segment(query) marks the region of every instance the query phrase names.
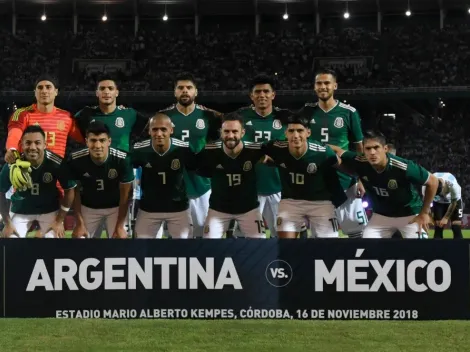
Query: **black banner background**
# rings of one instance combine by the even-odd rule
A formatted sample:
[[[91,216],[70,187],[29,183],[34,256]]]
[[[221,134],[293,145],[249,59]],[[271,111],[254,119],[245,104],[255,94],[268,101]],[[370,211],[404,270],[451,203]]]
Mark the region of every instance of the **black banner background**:
[[[6,309],[1,316],[12,317],[55,317],[56,310],[125,309],[217,309],[233,309],[236,313],[243,309],[288,309],[295,319],[297,310],[328,309],[359,309],[418,310],[419,320],[436,319],[470,319],[469,241],[379,240],[251,240],[247,239],[227,240],[43,240],[32,239],[18,240],[8,239],[0,241],[5,248],[5,267],[3,267],[3,250],[0,250],[0,275],[2,302],[5,294]],[[37,259],[44,259],[53,283],[54,259],[67,258],[74,260],[78,265],[86,258],[96,258],[100,260],[114,257],[136,257],[143,268],[144,257],[197,257],[203,266],[207,257],[215,257],[216,278],[225,257],[232,258],[243,288],[237,291],[230,287],[220,290],[209,290],[205,288],[178,290],[178,268],[170,268],[170,290],[161,290],[160,266],[154,266],[154,288],[146,291],[139,282],[136,290],[104,290],[104,284],[99,289],[88,291],[80,287],[77,273],[76,280],[80,290],[46,291],[42,288],[27,293],[26,288]],[[379,260],[382,265],[386,259],[404,260],[408,263],[416,259],[422,259],[428,262],[438,259],[446,261],[452,269],[451,285],[447,291],[440,293],[430,292],[386,292],[383,287],[377,292],[336,292],[335,285],[328,285],[323,292],[315,292],[315,259],[322,259],[330,270],[335,260],[368,259]],[[284,268],[288,276],[277,280],[272,277],[276,268]],[[417,270],[417,282],[425,281],[425,270]],[[363,281],[371,284],[376,276],[370,268],[370,280]],[[103,262],[97,268],[89,267],[89,271],[104,270]],[[359,259],[355,257],[357,249],[365,249]],[[393,283],[395,272],[393,268],[388,276]],[[293,272],[282,262],[275,262],[280,259],[286,261]],[[121,278],[114,281],[128,281]],[[114,269],[125,269],[121,266]]]

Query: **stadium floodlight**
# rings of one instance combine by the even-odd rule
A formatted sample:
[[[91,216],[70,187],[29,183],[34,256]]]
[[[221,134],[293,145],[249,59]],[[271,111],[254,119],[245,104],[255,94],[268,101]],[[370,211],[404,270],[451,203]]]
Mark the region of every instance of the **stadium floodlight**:
[[[349,19],[350,15],[349,12],[346,11],[343,15],[343,16],[345,19]]]
[[[407,17],[411,16],[411,11],[408,9],[405,13],[405,14]]]
[[[283,18],[284,20],[288,20],[289,16],[287,12],[283,14]]]
[[[468,12],[470,15],[470,8],[468,8]]]
[[[41,16],[41,20],[43,21],[46,21],[47,17],[46,14],[44,14]]]
[[[105,13],[102,17],[102,21],[104,22],[108,20],[106,19],[108,19],[106,14]]]
[[[164,20],[162,21],[167,21],[168,19],[168,18],[167,14],[165,14],[162,19]]]

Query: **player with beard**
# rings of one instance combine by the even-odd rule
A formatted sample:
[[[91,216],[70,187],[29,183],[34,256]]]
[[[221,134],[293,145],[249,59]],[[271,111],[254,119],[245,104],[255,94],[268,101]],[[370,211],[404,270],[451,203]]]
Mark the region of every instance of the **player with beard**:
[[[129,152],[132,141],[141,138],[148,122],[148,118],[135,110],[135,109],[117,105],[117,99],[119,95],[119,88],[116,80],[108,76],[104,76],[98,79],[96,90],[96,96],[98,99],[98,106],[86,107],[75,114],[75,119],[78,127],[84,136],[91,121],[95,121],[102,122],[108,127],[111,139],[111,147],[125,152]],[[81,232],[85,230],[83,218],[78,204],[80,204],[78,196],[74,203],[74,209],[78,223],[72,236],[77,237],[83,236]],[[93,235],[98,238],[105,226],[103,224],[97,228],[98,233]],[[128,220],[133,218],[129,215]]]
[[[299,112],[310,120],[311,139],[348,150],[352,147],[359,153],[363,151],[361,123],[359,114],[356,109],[335,99],[334,92],[338,87],[336,73],[328,68],[317,72],[315,76],[315,84],[314,89],[319,101],[315,103],[307,103]],[[344,173],[338,171],[338,176],[345,192],[347,196],[347,200],[341,204],[336,205],[336,215],[342,230],[350,238],[360,238],[367,223],[367,216],[363,208],[361,199],[365,192],[363,185],[355,179]]]
[[[265,157],[261,144],[243,141],[245,130],[243,124],[243,117],[236,113],[231,113],[224,116],[221,132],[221,141],[207,144],[204,150],[198,154],[198,163],[203,171],[212,175],[212,191],[210,197],[208,214],[205,222],[204,233],[204,238],[222,238],[224,233],[228,229],[230,221],[236,220],[242,233],[245,237],[256,238],[265,238],[264,221],[261,216],[256,189],[257,182],[255,168],[256,164]]]
[[[177,103],[167,108],[160,111],[162,113],[170,117],[173,124],[173,137],[184,142],[189,142],[190,149],[195,153],[200,152],[204,147],[208,141],[213,141],[219,139],[219,131],[221,124],[221,114],[215,111],[195,103],[198,92],[195,79],[191,74],[183,73],[176,77],[174,84],[174,93]],[[190,204],[190,208],[193,225],[193,236],[200,239],[203,235],[204,222],[208,212],[211,189],[210,179],[199,175],[193,171],[185,170],[185,182]]]
[[[64,175],[63,168],[63,159],[56,154],[46,149],[45,132],[41,127],[33,125],[25,128],[21,141],[21,148],[24,152],[24,160],[30,162],[31,169],[32,188],[25,190],[17,190],[11,197],[11,211],[5,196],[11,186],[9,173],[11,168],[6,163],[0,174],[0,210],[5,226],[3,230],[4,237],[16,237],[25,238],[34,220],[38,222],[40,230],[46,238],[63,237],[64,233],[63,221],[73,201],[75,182],[67,179]],[[56,182],[59,181],[64,190],[64,195],[62,198]]]

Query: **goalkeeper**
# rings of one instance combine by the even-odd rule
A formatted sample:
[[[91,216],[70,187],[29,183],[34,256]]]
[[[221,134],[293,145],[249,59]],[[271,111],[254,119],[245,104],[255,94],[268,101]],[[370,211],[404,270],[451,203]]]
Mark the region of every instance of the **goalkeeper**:
[[[67,180],[64,176],[62,158],[46,149],[45,133],[40,126],[33,125],[26,127],[21,138],[21,147],[24,152],[23,157],[18,159],[11,165],[5,164],[0,174],[0,213],[4,222],[3,237],[25,237],[33,221],[38,221],[41,232],[47,238],[64,237],[64,230],[63,221],[73,201],[75,182]],[[11,198],[11,214],[6,194],[12,185],[15,191]],[[58,181],[64,190],[64,197],[62,197],[56,185]]]

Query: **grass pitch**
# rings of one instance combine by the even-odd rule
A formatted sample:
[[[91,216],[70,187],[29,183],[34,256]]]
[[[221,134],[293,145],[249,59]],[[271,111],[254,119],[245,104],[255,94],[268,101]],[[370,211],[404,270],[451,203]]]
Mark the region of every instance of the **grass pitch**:
[[[181,321],[169,320],[151,321],[99,320],[6,319],[0,321],[0,347],[2,351],[45,351],[49,352],[62,351],[149,351],[186,352],[273,351],[307,351],[338,352],[344,351],[385,352],[433,352],[452,352],[469,351],[470,345],[469,323],[452,321],[434,322],[396,322],[358,321],[346,322],[336,321],[320,322],[298,321]]]

